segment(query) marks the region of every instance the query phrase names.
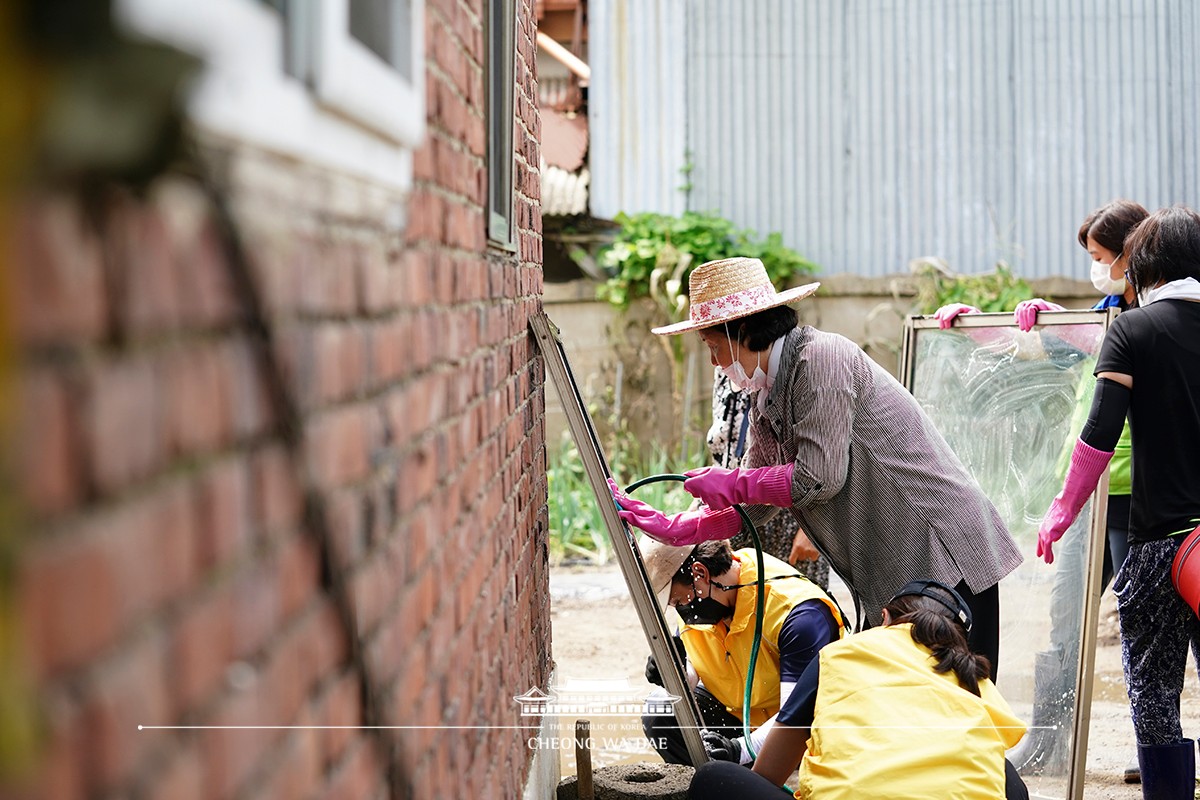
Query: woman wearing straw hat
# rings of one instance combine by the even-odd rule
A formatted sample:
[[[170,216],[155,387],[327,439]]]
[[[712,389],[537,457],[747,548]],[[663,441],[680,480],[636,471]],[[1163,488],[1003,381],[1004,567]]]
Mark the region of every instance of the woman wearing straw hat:
[[[711,360],[739,387],[757,391],[746,467],[730,470],[712,466],[691,472],[685,488],[703,502],[698,509],[668,516],[612,486],[624,520],[659,540],[678,545],[731,537],[741,528],[733,503],[748,504],[756,524],[783,508],[791,509],[818,549],[852,589],[864,624],[879,625],[881,610],[896,583],[927,577],[953,586],[970,604],[975,620],[970,646],[989,659],[994,674],[999,646],[999,581],[1021,562],[1021,554],[996,511],[910,394],[857,346],[844,337],[797,325],[797,315],[787,305],[815,293],[818,283],[776,293],[759,259],[736,258],[702,264],[690,275],[690,320],[653,330],[662,336],[697,331],[710,351]]]

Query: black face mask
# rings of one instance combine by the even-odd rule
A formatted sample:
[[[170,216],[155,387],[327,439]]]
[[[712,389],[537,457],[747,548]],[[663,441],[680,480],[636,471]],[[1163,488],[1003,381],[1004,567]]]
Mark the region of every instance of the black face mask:
[[[715,625],[733,614],[734,609],[709,597],[696,597],[689,603],[677,605],[675,609],[686,625]]]

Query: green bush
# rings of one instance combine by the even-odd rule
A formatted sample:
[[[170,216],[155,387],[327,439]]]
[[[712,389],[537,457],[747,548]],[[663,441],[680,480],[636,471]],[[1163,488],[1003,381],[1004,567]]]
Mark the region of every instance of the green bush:
[[[737,228],[728,220],[711,213],[686,212],[678,217],[653,213],[643,213],[634,215],[618,214],[615,221],[622,226],[614,242],[601,251],[598,259],[610,278],[599,288],[599,296],[616,306],[626,309],[633,300],[643,297],[655,297],[668,311],[673,318],[681,318],[686,305],[680,299],[687,294],[687,279],[692,267],[708,261],[735,256],[760,258],[775,286],[784,286],[798,277],[813,274],[817,269],[816,265],[784,245],[780,234],[772,233],[760,240],[754,232]]]
[[[950,275],[933,268],[922,269],[922,274],[928,279],[921,282],[918,296],[919,314],[930,314],[946,304],[959,303],[974,306],[985,312],[999,312],[1013,310],[1019,302],[1033,296],[1031,287],[1026,281],[1013,275],[1010,268],[1001,261],[992,273],[976,275]]]

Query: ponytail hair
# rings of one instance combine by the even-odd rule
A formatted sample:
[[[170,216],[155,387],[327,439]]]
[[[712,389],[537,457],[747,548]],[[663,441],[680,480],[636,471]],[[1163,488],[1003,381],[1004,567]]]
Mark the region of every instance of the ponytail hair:
[[[912,594],[896,596],[884,606],[893,624],[912,623],[911,634],[915,641],[930,648],[937,662],[934,668],[935,672],[942,674],[953,671],[962,687],[979,697],[979,681],[990,676],[990,662],[986,657],[972,652],[968,644],[966,626],[954,616],[946,604],[930,597]]]

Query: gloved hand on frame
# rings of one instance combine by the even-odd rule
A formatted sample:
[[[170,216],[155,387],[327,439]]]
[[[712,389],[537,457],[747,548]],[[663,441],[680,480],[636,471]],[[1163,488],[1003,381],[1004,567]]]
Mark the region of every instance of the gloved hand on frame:
[[[663,679],[655,658],[652,654],[648,657],[645,672],[646,680],[650,683],[665,687]],[[686,648],[683,642],[681,635],[677,633],[670,638],[681,661],[686,664],[687,659]]]
[[[741,529],[741,519],[735,509],[714,510],[702,505],[699,509],[680,512],[669,516],[647,504],[623,493],[611,478],[607,481],[619,508],[618,514],[626,523],[643,531],[658,541],[674,546],[690,545],[709,540],[731,538]]]
[[[684,474],[689,478],[683,483],[684,489],[713,509],[724,509],[739,503],[760,504],[787,507],[792,506],[791,491],[791,481],[795,464],[779,465],[753,469],[709,467],[689,471]]]
[[[665,687],[665,684],[653,654],[647,656],[647,661],[644,674],[647,681],[652,684]]]
[[[981,313],[979,309],[973,306],[960,303],[955,303],[940,307],[933,315],[938,321],[940,329],[947,329],[951,327],[955,318],[960,315],[967,314]]]
[[[726,761],[738,764],[742,763],[743,751],[740,740],[728,738],[714,731],[702,730],[701,735],[706,752],[713,761]]]
[[[1040,297],[1019,302],[1014,312],[1014,320],[1022,331],[1027,332],[1033,328],[1036,323],[1039,311],[1058,311],[1065,310],[1063,306],[1046,301]]]

